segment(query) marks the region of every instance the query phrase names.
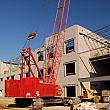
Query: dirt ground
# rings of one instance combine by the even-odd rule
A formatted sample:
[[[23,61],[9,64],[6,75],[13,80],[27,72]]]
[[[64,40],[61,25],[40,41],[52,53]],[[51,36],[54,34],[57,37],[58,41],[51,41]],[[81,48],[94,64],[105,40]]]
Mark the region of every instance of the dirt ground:
[[[30,110],[30,108],[22,108],[16,107],[15,102],[14,104],[14,99],[9,98],[11,99],[7,98],[0,98],[0,110]],[[31,110],[32,110],[32,109],[31,108]]]
[[[2,98],[0,100],[0,110],[32,110],[32,107],[27,107],[23,108],[17,107],[15,106],[14,99]],[[50,107],[43,107],[43,109],[41,110],[70,110],[70,107],[56,106],[52,106]]]
[[[14,99],[2,98],[0,98],[0,110],[32,110],[32,107],[27,107],[23,108],[17,107],[15,106]],[[43,107],[43,109],[41,110],[70,110],[70,107],[64,106],[66,107],[62,106],[52,106],[50,107]],[[108,103],[97,103],[96,106],[98,109],[99,110],[106,110]],[[78,106],[75,105],[73,109],[73,110]]]

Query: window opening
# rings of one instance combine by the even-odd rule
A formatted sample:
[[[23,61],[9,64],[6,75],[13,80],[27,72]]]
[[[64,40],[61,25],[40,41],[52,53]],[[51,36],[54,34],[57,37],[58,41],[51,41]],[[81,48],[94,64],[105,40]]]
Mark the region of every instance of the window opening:
[[[3,81],[3,78],[0,78],[0,81]]]
[[[45,52],[41,51],[37,53],[38,55],[38,61],[43,61],[44,60],[43,53]]]
[[[12,77],[10,78],[14,80],[14,76],[10,76]]]
[[[67,97],[75,97],[76,95],[76,91],[75,86],[68,86],[66,87],[67,93]]]
[[[9,80],[9,77],[7,77],[7,80]]]
[[[66,64],[66,76],[73,75],[75,75],[75,62],[71,63]]]
[[[70,53],[74,51],[74,39],[70,39],[65,42],[66,46],[66,54]]]
[[[43,76],[44,72],[43,69],[40,69],[40,70]],[[40,73],[38,73],[38,78],[41,78]]]
[[[29,78],[29,74],[27,73],[25,73],[27,78],[28,76]]]

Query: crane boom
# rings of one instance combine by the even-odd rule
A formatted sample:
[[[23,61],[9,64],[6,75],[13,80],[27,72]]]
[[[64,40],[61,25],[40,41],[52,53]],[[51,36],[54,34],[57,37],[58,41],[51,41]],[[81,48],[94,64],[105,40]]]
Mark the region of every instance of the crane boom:
[[[65,32],[66,27],[67,23],[69,8],[70,4],[70,0],[59,0],[58,3],[57,9],[56,16],[54,24],[52,37],[50,38],[49,45],[48,60],[46,64],[46,81],[47,83],[51,83],[55,84],[59,70],[60,65],[63,51],[64,44]],[[53,59],[51,58],[51,54],[52,48],[54,48]],[[50,75],[49,73],[49,69],[47,68],[51,67],[50,71]]]

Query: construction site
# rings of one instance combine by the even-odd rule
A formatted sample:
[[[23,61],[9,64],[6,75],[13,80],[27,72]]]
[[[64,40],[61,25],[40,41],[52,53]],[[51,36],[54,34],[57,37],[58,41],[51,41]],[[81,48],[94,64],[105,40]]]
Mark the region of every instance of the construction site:
[[[110,62],[110,25],[105,26],[93,32],[90,30],[77,24],[66,28],[68,21],[68,14],[69,13],[70,0],[58,0],[58,2],[55,21],[54,22],[53,30],[52,35],[45,38],[45,42],[41,47],[31,51],[30,42],[39,34],[36,32],[32,32],[27,36],[27,40],[25,45],[20,52],[21,56],[20,58],[12,59],[13,60],[8,62],[6,61],[0,61],[0,109],[5,110],[21,110],[19,109],[26,110],[110,110],[110,85],[109,87],[110,81],[110,70],[109,66]]]

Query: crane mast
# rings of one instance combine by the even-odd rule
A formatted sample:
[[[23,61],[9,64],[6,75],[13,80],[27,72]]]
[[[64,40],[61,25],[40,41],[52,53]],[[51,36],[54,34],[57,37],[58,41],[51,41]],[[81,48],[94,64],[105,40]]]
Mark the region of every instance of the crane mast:
[[[48,58],[46,65],[46,83],[51,83],[55,84],[59,70],[60,65],[63,52],[64,43],[65,35],[65,31],[67,23],[69,8],[70,4],[70,0],[59,0],[58,3],[57,9],[56,16],[54,24],[52,37],[49,40],[49,47],[48,45],[49,49],[48,54],[47,60]],[[53,48],[54,49],[53,58],[51,58],[51,54]],[[50,67],[50,73],[49,71],[48,67],[49,69]]]

